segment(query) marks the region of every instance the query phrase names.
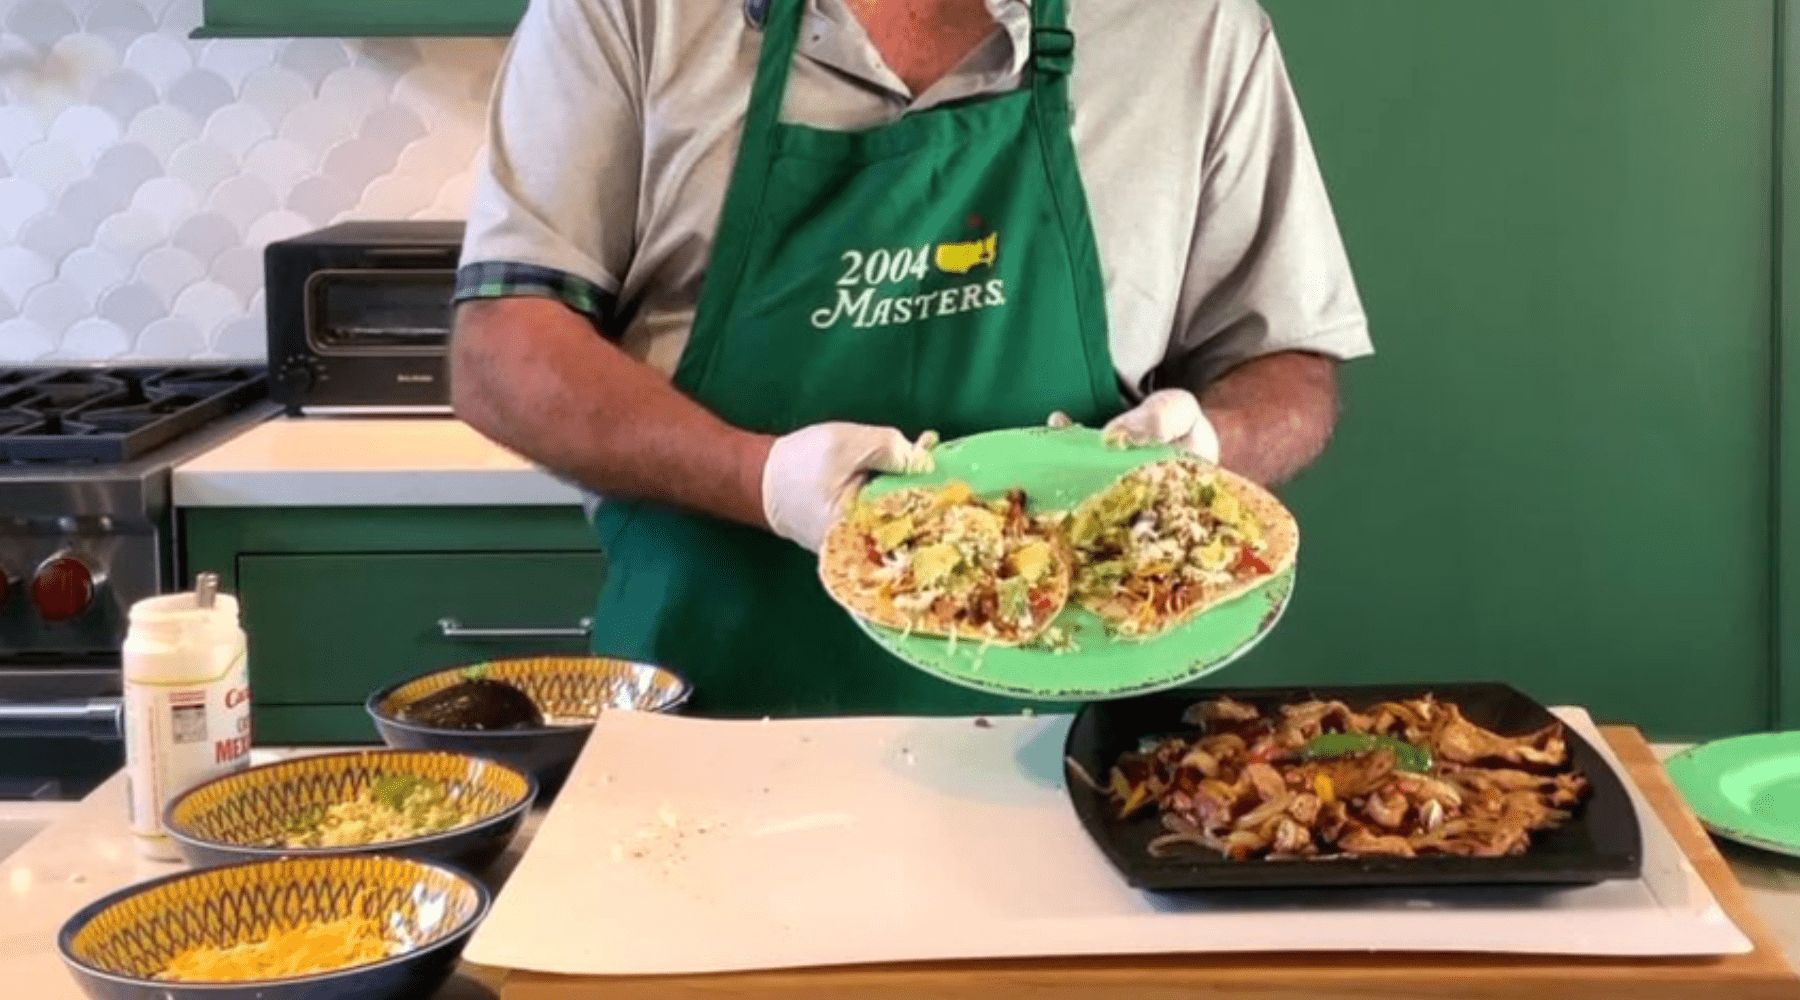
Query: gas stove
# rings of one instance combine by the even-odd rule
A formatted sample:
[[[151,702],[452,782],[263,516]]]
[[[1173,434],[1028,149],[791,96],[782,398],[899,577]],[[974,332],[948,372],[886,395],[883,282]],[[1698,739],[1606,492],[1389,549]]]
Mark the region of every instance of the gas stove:
[[[21,369],[0,372],[0,462],[63,466],[127,462],[187,435],[267,394],[266,378],[261,370],[247,367],[175,367],[171,368]]]
[[[0,760],[21,760],[46,750],[46,735],[114,738],[120,650],[130,605],[145,597],[180,588],[170,477],[173,467],[278,412],[261,366],[225,365],[0,368],[0,741]],[[30,795],[46,786],[39,775],[20,776],[0,769],[0,798],[17,797],[12,785],[25,784]],[[22,736],[32,737],[28,747],[8,746]]]

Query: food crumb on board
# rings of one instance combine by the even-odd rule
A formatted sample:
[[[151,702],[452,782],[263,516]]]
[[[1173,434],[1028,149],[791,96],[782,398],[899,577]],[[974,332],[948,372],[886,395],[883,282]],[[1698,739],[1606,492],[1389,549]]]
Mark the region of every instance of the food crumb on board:
[[[916,760],[910,749],[902,747],[901,750],[902,757],[908,765],[916,764]]]
[[[992,728],[992,723],[984,717],[979,717],[974,720],[975,727],[986,729]]]
[[[726,828],[727,823],[716,820],[693,821],[684,819],[671,805],[666,803],[658,809],[656,820],[641,825],[631,837],[622,842],[615,842],[611,848],[613,859],[621,862],[627,859],[656,861],[665,873],[672,872],[677,864],[686,860],[683,849],[690,836],[703,835]]]

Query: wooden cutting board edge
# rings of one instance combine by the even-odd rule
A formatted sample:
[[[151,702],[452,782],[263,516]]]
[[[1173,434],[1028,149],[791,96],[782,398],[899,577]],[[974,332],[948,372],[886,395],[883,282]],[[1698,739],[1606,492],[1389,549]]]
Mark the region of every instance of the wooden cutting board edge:
[[[1537,1000],[1580,993],[1584,1000],[1690,1000],[1706,987],[1737,1000],[1800,1000],[1800,980],[1711,839],[1685,805],[1642,735],[1633,727],[1608,726],[1601,731],[1727,913],[1755,946],[1750,954],[1700,959],[1598,959],[1422,953],[1135,956],[974,962],[919,963],[684,976],[580,977],[513,971],[480,978],[498,983],[502,1000],[829,1000],[847,996],[868,1000],[1039,1000],[1063,995],[1102,1000],[1400,1000]]]

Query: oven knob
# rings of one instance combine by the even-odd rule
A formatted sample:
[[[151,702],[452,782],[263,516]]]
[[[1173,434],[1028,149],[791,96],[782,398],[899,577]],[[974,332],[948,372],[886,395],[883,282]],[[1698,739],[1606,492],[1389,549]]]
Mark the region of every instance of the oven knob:
[[[319,363],[315,360],[302,356],[295,356],[288,359],[277,372],[276,379],[279,385],[290,394],[302,393],[314,386],[320,377]]]
[[[49,622],[66,622],[82,614],[92,603],[99,581],[97,574],[86,562],[71,553],[63,552],[52,556],[39,566],[31,584],[32,599],[41,618]]]

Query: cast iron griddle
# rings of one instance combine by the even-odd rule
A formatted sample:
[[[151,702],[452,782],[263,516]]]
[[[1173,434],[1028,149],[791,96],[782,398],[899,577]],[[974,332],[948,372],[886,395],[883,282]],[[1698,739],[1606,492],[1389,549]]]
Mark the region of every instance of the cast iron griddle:
[[[1634,807],[1620,778],[1588,741],[1564,724],[1571,765],[1586,776],[1593,787],[1572,818],[1557,829],[1533,834],[1530,848],[1523,855],[1501,858],[1425,857],[1378,857],[1232,861],[1203,847],[1184,847],[1161,858],[1151,857],[1146,845],[1164,831],[1155,807],[1148,807],[1121,821],[1106,797],[1072,776],[1066,783],[1076,815],[1100,849],[1131,886],[1148,891],[1236,888],[1311,888],[1356,886],[1583,885],[1639,876],[1642,862],[1641,834]],[[1441,702],[1456,703],[1470,722],[1506,736],[1524,735],[1557,720],[1546,708],[1508,685],[1491,683],[1242,689],[1191,689],[1086,705],[1075,717],[1065,742],[1065,754],[1103,785],[1120,753],[1137,749],[1144,738],[1197,732],[1181,721],[1185,709],[1197,702],[1226,696],[1262,709],[1314,700],[1340,700],[1359,713],[1378,703],[1433,695]]]

